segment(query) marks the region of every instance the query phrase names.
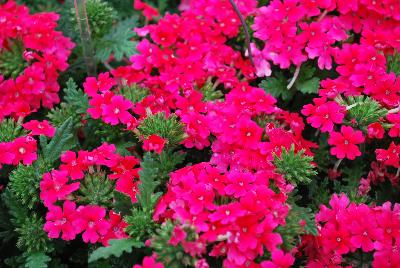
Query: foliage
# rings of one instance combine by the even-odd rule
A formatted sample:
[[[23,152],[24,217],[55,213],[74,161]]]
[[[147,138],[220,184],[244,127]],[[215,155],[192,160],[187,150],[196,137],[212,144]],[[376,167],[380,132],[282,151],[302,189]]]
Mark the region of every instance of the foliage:
[[[315,167],[312,164],[313,158],[304,154],[304,150],[299,152],[295,153],[295,148],[293,144],[289,150],[285,149],[287,148],[282,147],[282,151],[280,156],[274,155],[274,164],[276,167],[276,171],[284,176],[285,179],[291,183],[295,184],[306,184],[310,182],[312,177],[316,175]]]
[[[184,131],[182,123],[178,119],[176,115],[171,115],[167,117],[164,112],[160,112],[153,115],[149,115],[142,121],[138,127],[138,134],[139,138],[147,139],[150,135],[155,134],[167,140],[169,146],[173,147],[180,143],[184,138]]]
[[[101,247],[92,252],[89,258],[89,263],[96,261],[100,259],[106,259],[112,256],[119,257],[125,252],[130,253],[132,252],[133,248],[138,248],[143,246],[143,244],[132,239],[128,238],[126,239],[120,239],[110,240],[109,242],[109,246],[105,247]]]
[[[136,18],[129,18],[125,20],[120,22],[115,26],[96,43],[96,57],[101,61],[106,61],[112,56],[118,61],[122,60],[123,57],[128,57],[136,53],[136,43],[131,40],[135,35],[134,29],[136,22]]]
[[[47,263],[51,260],[51,258],[45,254],[41,252],[31,253],[27,258],[27,261],[25,265],[26,268],[46,268],[48,267]]]

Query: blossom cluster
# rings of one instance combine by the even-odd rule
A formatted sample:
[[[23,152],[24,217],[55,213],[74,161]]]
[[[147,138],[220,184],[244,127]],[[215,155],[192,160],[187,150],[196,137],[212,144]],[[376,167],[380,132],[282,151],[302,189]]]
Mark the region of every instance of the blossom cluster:
[[[315,237],[308,237],[304,239],[303,244],[305,247],[305,251],[309,258],[308,267],[342,267],[343,256],[351,252],[361,250],[362,254],[373,252],[372,267],[398,267],[400,264],[400,253],[399,249],[400,243],[400,220],[399,216],[400,210],[399,204],[392,204],[387,202],[380,206],[368,206],[364,204],[360,204],[350,203],[349,199],[344,195],[336,195],[336,193],[329,202],[330,208],[322,205],[319,212],[316,216],[316,220],[319,225],[319,234]]]
[[[106,219],[107,212],[106,208],[96,204],[83,204],[78,206],[77,203],[81,203],[79,195],[75,193],[80,189],[81,184],[85,182],[85,178],[89,176],[105,176],[103,168],[109,169],[110,173],[106,176],[108,180],[115,181],[115,190],[116,190],[132,198],[132,202],[136,202],[137,183],[139,175],[138,160],[132,156],[123,157],[116,153],[116,146],[105,143],[99,147],[91,151],[85,151],[81,150],[77,154],[72,151],[66,151],[61,157],[61,164],[58,170],[53,170],[49,173],[45,173],[40,184],[40,197],[44,204],[49,209],[46,218],[47,221],[44,228],[50,238],[56,238],[60,237],[64,240],[71,240],[75,239],[76,235],[82,233],[82,237],[85,243],[93,243],[100,242],[107,245],[109,239],[123,238],[127,237],[123,229],[128,225],[122,220],[122,216],[110,210]]]
[[[59,72],[66,70],[68,66],[67,60],[74,45],[69,38],[65,37],[62,33],[56,30],[59,14],[47,12],[32,14],[29,13],[29,9],[25,6],[18,5],[13,1],[8,1],[4,4],[0,5],[0,26],[2,30],[0,32],[0,59],[7,53],[12,53],[12,61],[16,61],[13,66],[4,67],[7,69],[5,75],[0,74],[0,122],[5,116],[20,117],[24,117],[28,115],[41,107],[52,108],[54,104],[59,103],[59,85],[57,80],[59,76]],[[4,62],[0,68],[4,66],[8,62]]]

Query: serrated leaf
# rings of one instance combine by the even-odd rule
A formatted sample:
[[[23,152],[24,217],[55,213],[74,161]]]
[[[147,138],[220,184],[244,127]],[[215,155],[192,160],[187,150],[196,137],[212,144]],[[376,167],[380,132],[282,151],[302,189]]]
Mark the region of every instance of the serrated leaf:
[[[47,263],[52,259],[44,253],[42,252],[38,252],[36,253],[30,254],[27,258],[25,265],[26,268],[46,268],[48,267]]]
[[[156,161],[152,158],[150,153],[146,153],[143,158],[143,160],[141,163],[141,168],[142,168],[139,172],[140,176],[139,193],[137,197],[138,202],[144,210],[151,210],[155,201],[153,197],[152,197],[156,188],[160,183],[157,179],[158,173],[159,173],[159,169]]]
[[[113,239],[109,241],[109,246],[105,247],[101,247],[92,252],[92,253],[89,258],[89,263],[91,263],[100,259],[107,259],[111,257],[111,256],[120,257],[124,252],[131,253],[133,248],[139,248],[143,246],[143,243],[134,240],[127,238],[129,239]]]
[[[260,83],[259,87],[263,89],[265,92],[270,94],[276,98],[280,98],[283,100],[291,100],[295,93],[295,90],[293,90],[287,89],[287,83],[286,79],[282,73],[277,73],[276,77],[271,77],[267,78]]]
[[[88,101],[88,97],[82,90],[78,89],[77,85],[71,77],[66,83],[66,88],[64,88],[65,98],[64,96],[66,102],[73,107],[76,112],[81,114],[86,113],[86,112],[89,107]]]
[[[120,22],[107,34],[96,44],[96,57],[101,61],[107,61],[112,54],[116,60],[120,61],[124,56],[128,57],[132,55],[136,52],[136,42],[131,40],[135,35],[134,29],[136,22],[136,18],[130,18]]]
[[[56,133],[49,143],[44,142],[41,139],[41,143],[43,154],[48,162],[51,163],[55,162],[60,157],[61,153],[72,148],[75,144],[75,138],[74,134],[73,121],[71,117],[70,117],[57,129]]]
[[[319,78],[314,76],[316,71],[316,68],[308,64],[305,64],[301,66],[300,73],[297,79],[296,80],[295,85],[296,89],[305,94],[319,93],[318,92],[320,79]]]
[[[318,93],[319,88],[320,80],[318,77],[314,77],[310,79],[303,81],[299,81],[295,83],[296,88],[303,93],[306,94]]]

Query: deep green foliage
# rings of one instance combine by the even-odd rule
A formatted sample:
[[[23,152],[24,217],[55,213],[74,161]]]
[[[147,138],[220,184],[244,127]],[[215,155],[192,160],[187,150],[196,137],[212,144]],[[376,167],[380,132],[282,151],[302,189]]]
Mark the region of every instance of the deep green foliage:
[[[200,91],[203,95],[203,100],[206,101],[214,101],[222,98],[225,95],[219,90],[217,90],[214,84],[210,82],[206,82],[200,89]]]
[[[41,136],[40,143],[42,150],[43,155],[47,158],[45,160],[50,163],[53,163],[58,160],[60,156],[64,151],[72,149],[77,143],[76,139],[76,135],[74,135],[73,121],[72,118],[68,118],[57,130],[53,138],[48,142],[46,140],[43,136]]]
[[[57,126],[61,126],[67,119],[71,117],[73,121],[74,128],[80,127],[82,116],[86,112],[89,107],[88,100],[88,96],[80,89],[78,87],[71,77],[67,82],[65,88],[63,89],[64,97],[64,101],[61,103],[59,108],[54,109],[49,112],[48,116],[53,125]]]
[[[143,210],[139,208],[132,209],[130,214],[124,217],[125,221],[128,225],[124,231],[133,239],[137,241],[145,241],[153,235],[158,226],[153,220],[152,215],[153,217],[153,211]]]
[[[48,267],[47,263],[52,259],[44,253],[42,252],[37,252],[29,255],[27,258],[25,266],[27,268],[46,268]]]
[[[184,128],[182,123],[178,120],[177,116],[173,114],[168,117],[162,112],[156,113],[158,114],[148,116],[142,121],[138,127],[139,132],[138,134],[139,138],[147,139],[150,135],[155,134],[160,136],[168,140],[168,146],[173,147],[180,143],[184,138]]]
[[[17,42],[12,43],[9,49],[8,50],[0,48],[0,74],[2,75],[6,78],[11,77],[11,78],[15,78],[23,71],[26,66],[26,62],[23,57],[23,48],[24,50],[22,43],[17,41]]]
[[[400,75],[400,55],[396,50],[395,53],[392,55],[387,56],[387,71],[388,73],[392,72],[396,74],[396,75]]]
[[[313,214],[310,208],[301,207],[293,203],[286,219],[286,225],[277,227],[277,232],[282,236],[283,242],[283,246],[286,250],[290,250],[294,248],[298,244],[301,235],[308,234],[317,235],[317,230]]]
[[[121,90],[121,94],[126,98],[133,102],[131,103],[136,103],[142,101],[145,97],[149,95],[149,90],[146,88],[139,86],[141,85],[136,84],[132,84],[132,85],[122,87]]]
[[[50,241],[47,235],[43,230],[44,220],[34,213],[34,214],[28,216],[24,218],[23,222],[15,229],[19,236],[18,235],[17,247],[24,251],[28,253],[35,252],[46,252],[50,250]]]
[[[106,61],[113,55],[116,60],[119,61],[124,57],[128,57],[136,52],[136,42],[133,42],[131,39],[136,35],[133,29],[136,25],[136,18],[130,18],[120,22],[115,26],[106,34],[100,39],[96,43],[96,57],[101,61]]]
[[[0,142],[8,142],[13,140],[16,138],[24,135],[27,134],[27,131],[23,129],[21,125],[17,122],[10,118],[6,119],[0,123]]]
[[[15,169],[12,172],[9,177],[9,183],[8,187],[14,194],[21,204],[25,205],[31,209],[39,202],[39,184],[42,178],[42,174],[50,170],[50,165],[42,159],[40,159],[32,164],[34,165],[27,166],[20,165]]]
[[[291,89],[287,89],[287,85],[288,83],[283,73],[281,72],[276,72],[274,77],[269,77],[263,80],[259,85],[259,87],[263,89],[265,92],[270,94],[276,98],[280,98],[284,101],[292,99],[295,93],[295,90]]]
[[[114,239],[109,241],[109,246],[105,247],[101,247],[92,252],[92,253],[89,257],[89,263],[96,261],[103,258],[104,259],[110,258],[111,256],[120,257],[124,252],[131,253],[133,248],[139,248],[143,246],[143,244],[132,239],[128,238],[126,239]]]
[[[99,0],[86,0],[86,9],[89,25],[91,36],[95,41],[99,39],[109,32],[113,24],[117,19],[117,13],[113,7],[107,1]],[[76,31],[78,31],[75,13],[75,9],[71,9],[70,12],[71,23],[76,26]]]
[[[160,195],[160,193],[154,193],[157,187],[160,183],[159,179],[158,181],[159,168],[156,161],[152,158],[150,153],[146,153],[143,158],[143,160],[141,163],[141,168],[142,168],[139,172],[140,176],[139,193],[137,197],[138,202],[144,211],[151,211],[155,203]]]
[[[100,172],[98,172],[91,174],[87,174],[82,182],[81,182],[78,194],[79,196],[79,200],[86,204],[91,204],[103,206],[108,207],[112,204],[111,201],[113,196],[113,192],[114,186],[111,180],[109,180],[105,174]]]
[[[316,93],[318,92],[320,79],[316,76],[315,77],[316,68],[310,65],[304,64],[306,65],[302,65],[300,71],[299,75],[294,84],[294,87],[301,92],[305,94],[309,94]]]
[[[170,244],[169,241],[170,241],[174,225],[172,222],[168,221],[163,224],[160,227],[157,231],[157,234],[153,237],[151,245],[159,260],[162,260],[163,264],[167,267],[173,267],[177,268],[186,267],[190,267],[194,265],[193,259],[189,254],[185,253],[181,244],[179,244],[176,246]]]
[[[385,117],[387,113],[387,110],[381,106],[378,102],[367,96],[350,96],[346,98],[337,97],[336,101],[342,105],[347,107],[347,112],[346,117],[348,124],[354,125],[354,121],[359,128],[365,132],[366,132],[368,125],[375,122],[378,122],[381,117]]]
[[[282,147],[282,151],[280,157],[274,155],[274,163],[277,172],[283,175],[286,180],[295,185],[309,183],[312,177],[316,175],[317,173],[314,166],[312,164],[313,158],[304,154],[304,150],[296,153],[293,144],[289,150],[285,149],[287,148]]]

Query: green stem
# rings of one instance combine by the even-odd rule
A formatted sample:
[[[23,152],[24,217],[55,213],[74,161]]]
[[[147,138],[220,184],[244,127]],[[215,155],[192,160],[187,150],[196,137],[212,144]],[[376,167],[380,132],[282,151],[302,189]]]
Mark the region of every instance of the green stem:
[[[86,8],[86,0],[74,0],[74,4],[76,13],[76,17],[80,33],[82,43],[83,55],[87,68],[87,74],[90,76],[96,76],[96,63],[94,57],[94,53],[91,39],[90,28],[87,15]]]

